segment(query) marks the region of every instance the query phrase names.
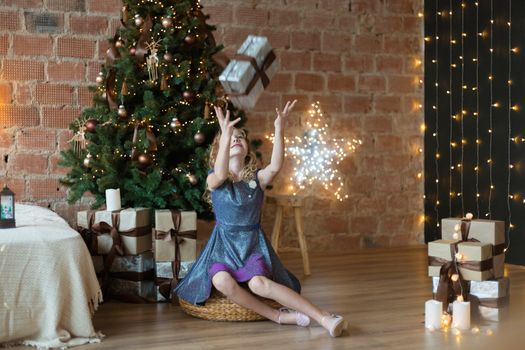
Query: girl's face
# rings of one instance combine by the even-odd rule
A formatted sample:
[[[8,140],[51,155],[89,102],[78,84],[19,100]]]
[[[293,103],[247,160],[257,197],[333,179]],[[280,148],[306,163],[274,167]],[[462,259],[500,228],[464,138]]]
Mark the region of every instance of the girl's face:
[[[248,152],[248,144],[246,138],[245,132],[241,129],[235,129],[232,135],[230,142],[230,157],[235,156],[239,156],[240,154],[243,158],[247,156]]]

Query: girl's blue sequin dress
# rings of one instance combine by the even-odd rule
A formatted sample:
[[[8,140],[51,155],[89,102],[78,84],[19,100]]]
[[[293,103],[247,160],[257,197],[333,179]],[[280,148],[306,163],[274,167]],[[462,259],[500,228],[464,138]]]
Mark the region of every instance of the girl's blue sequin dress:
[[[219,271],[227,271],[239,282],[245,282],[257,275],[263,275],[294,290],[299,293],[301,288],[298,279],[283,266],[263,232],[260,226],[260,217],[264,194],[260,186],[256,175],[256,179],[249,182],[242,181],[234,182],[227,180],[219,187],[210,193],[215,214],[216,224],[208,242],[193,266],[185,277],[177,286],[174,291],[179,298],[196,305],[203,305],[210,295],[212,285],[211,278]]]

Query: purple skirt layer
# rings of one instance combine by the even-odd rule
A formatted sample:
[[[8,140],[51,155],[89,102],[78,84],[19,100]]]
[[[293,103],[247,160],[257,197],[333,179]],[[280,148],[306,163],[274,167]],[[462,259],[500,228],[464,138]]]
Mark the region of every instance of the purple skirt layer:
[[[255,276],[264,276],[270,278],[271,276],[268,268],[263,256],[260,254],[252,254],[247,260],[244,266],[236,270],[234,270],[226,264],[222,263],[213,263],[208,271],[211,280],[216,273],[221,271],[225,271],[229,273],[237,282],[244,282],[248,281]]]

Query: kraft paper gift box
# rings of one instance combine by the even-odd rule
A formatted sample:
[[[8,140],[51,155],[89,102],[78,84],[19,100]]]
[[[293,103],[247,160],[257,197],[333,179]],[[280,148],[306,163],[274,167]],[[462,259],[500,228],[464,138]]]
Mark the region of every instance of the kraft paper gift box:
[[[93,214],[88,211],[82,211],[77,213],[77,223],[78,227],[93,231],[97,231],[97,227],[101,227],[104,223],[107,228],[113,226],[113,215],[119,215],[119,224],[117,229],[122,243],[124,255],[135,255],[152,249],[151,237],[150,212],[148,208],[128,208],[118,212],[102,211],[97,211]],[[96,234],[96,243],[91,244],[90,250],[93,255],[103,255],[108,254],[113,244],[113,241],[109,233],[103,233],[101,234]],[[90,215],[94,216],[90,224]]]
[[[249,109],[254,107],[259,97],[278,69],[278,62],[272,49],[266,37],[249,35],[237,52],[238,55],[242,55],[254,58],[255,64],[258,68],[269,79],[265,82],[257,75],[257,71],[250,61],[242,59],[238,56],[231,60],[219,77],[219,79],[230,99],[237,107],[242,108]]]
[[[180,211],[180,225],[177,234],[181,236],[173,236],[168,240],[162,238],[175,232],[175,224],[173,221],[173,216],[171,210],[167,209],[155,210],[155,235],[154,246],[155,260],[158,262],[168,262],[175,261],[176,247],[176,238],[179,242],[180,260],[182,262],[195,260],[197,251],[196,247],[197,245],[196,235],[197,223],[197,215],[195,211]]]
[[[476,239],[483,243],[488,243],[493,245],[493,269],[495,278],[502,278],[504,274],[505,252],[504,254],[505,240],[505,223],[502,221],[478,219],[470,220],[470,227],[468,237]],[[455,232],[454,227],[459,224],[461,224],[461,218],[445,218],[441,220],[442,239],[452,239]]]
[[[155,271],[155,263],[152,251],[148,251],[135,255],[115,256],[109,272],[112,277],[134,280],[144,280],[146,279],[153,280]],[[103,272],[105,256],[98,255],[100,256],[92,256],[94,266],[97,273]]]
[[[438,277],[440,272],[441,266],[447,261],[452,261],[452,256],[451,245],[457,244],[457,252],[463,255],[463,260],[457,260],[460,273],[465,280],[483,281],[494,277],[492,266],[492,245],[478,242],[462,242],[458,240],[445,240],[429,242],[428,247],[429,269],[429,276]]]
[[[473,280],[470,285],[470,297],[472,305],[479,305],[477,312],[482,319],[489,321],[501,321],[508,313],[508,309],[510,285],[508,276],[498,279],[479,282]]]

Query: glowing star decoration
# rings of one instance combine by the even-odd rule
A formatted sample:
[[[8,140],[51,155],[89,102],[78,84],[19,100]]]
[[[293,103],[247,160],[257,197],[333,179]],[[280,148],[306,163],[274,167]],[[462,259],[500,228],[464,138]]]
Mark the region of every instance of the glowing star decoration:
[[[294,175],[289,179],[296,183],[301,190],[314,183],[318,183],[326,190],[332,191],[335,197],[341,201],[349,196],[342,194],[344,186],[344,181],[337,167],[349,154],[354,152],[358,146],[362,144],[362,140],[354,139],[350,141],[345,141],[344,139],[330,138],[328,134],[328,126],[323,120],[323,115],[318,101],[312,104],[306,124],[307,128],[302,137],[297,137],[285,140],[287,144],[286,153],[290,155],[294,161]]]

